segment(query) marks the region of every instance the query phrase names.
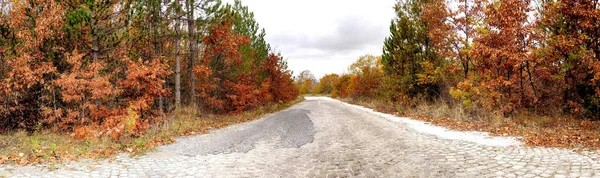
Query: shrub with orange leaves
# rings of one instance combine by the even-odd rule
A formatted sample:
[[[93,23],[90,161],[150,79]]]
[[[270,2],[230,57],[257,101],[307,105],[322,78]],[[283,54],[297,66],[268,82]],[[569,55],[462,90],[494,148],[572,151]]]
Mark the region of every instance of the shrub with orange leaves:
[[[268,58],[266,65],[264,65],[265,70],[267,70],[269,74],[267,81],[269,82],[269,87],[268,91],[272,96],[273,101],[280,103],[285,103],[290,102],[294,100],[298,97],[299,93],[298,88],[293,83],[291,71],[287,69],[283,60],[280,56],[271,53]]]
[[[47,110],[55,105],[54,101],[55,91],[52,85],[52,76],[58,72],[53,60],[47,56],[55,55],[60,56],[62,52],[61,47],[54,47],[53,44],[59,43],[63,34],[62,28],[64,24],[62,17],[57,15],[63,12],[62,6],[57,1],[41,1],[36,3],[32,3],[28,1],[16,1],[12,3],[12,9],[9,13],[8,21],[2,23],[7,27],[14,39],[11,40],[12,46],[9,54],[2,54],[7,68],[2,68],[4,75],[2,79],[0,94],[2,109],[0,109],[0,132],[15,129],[25,129],[32,130],[38,123],[37,119],[43,117],[41,110]]]
[[[163,87],[165,82],[163,79],[172,74],[167,69],[167,64],[157,59],[144,61],[140,60],[132,60],[125,58],[123,62],[126,63],[126,67],[125,72],[127,76],[119,80],[117,83],[122,89],[122,93],[118,96],[124,99],[119,109],[123,111],[125,115],[121,115],[119,126],[124,128],[127,134],[139,136],[139,135],[144,133],[151,123],[155,123],[161,121],[164,115],[161,110],[156,109],[152,107],[154,105],[155,99],[161,96],[167,96],[170,94],[169,90]],[[102,124],[102,130],[110,129],[111,125]]]
[[[339,75],[335,74],[327,74],[320,79],[319,82],[315,88],[314,91],[315,94],[331,94],[333,90],[333,83],[338,80],[339,80]]]
[[[103,62],[91,62],[84,65],[82,61],[84,56],[76,51],[68,56],[68,61],[71,66],[71,72],[60,75],[60,78],[54,81],[55,86],[61,89],[61,97],[64,102],[64,107],[53,112],[58,120],[45,120],[48,124],[57,123],[60,130],[68,130],[75,127],[77,137],[109,135],[115,139],[120,138],[124,132],[131,135],[138,135],[144,133],[150,123],[158,122],[162,115],[161,111],[152,108],[155,98],[168,95],[168,91],[162,87],[164,83],[163,79],[171,73],[166,70],[166,65],[156,60],[147,61],[123,59],[124,67],[120,69],[126,76],[115,82],[111,81],[112,75],[103,75],[100,71],[105,69]]]
[[[337,97],[344,98],[349,96],[349,89],[350,81],[352,77],[351,75],[342,75],[339,79],[333,83],[333,86],[332,97]]]
[[[297,89],[292,83],[290,71],[286,69],[282,58],[274,54],[270,54],[266,59],[256,59],[255,56],[244,56],[248,54],[241,52],[243,46],[247,46],[250,42],[249,38],[241,35],[232,30],[232,23],[226,20],[222,22],[212,26],[209,35],[204,38],[204,43],[207,44],[202,63],[195,67],[195,72],[199,82],[196,88],[198,95],[202,100],[202,107],[214,112],[220,113],[239,112],[258,107],[269,102],[288,102],[294,100],[298,95]]]
[[[234,33],[231,29],[233,23],[224,21],[220,24],[211,26],[210,34],[203,39],[208,46],[205,50],[204,56],[201,64],[195,67],[195,72],[199,82],[195,89],[199,91],[198,96],[201,98],[202,106],[214,111],[223,113],[238,110],[243,110],[248,98],[239,96],[241,95],[254,93],[255,87],[246,85],[237,82],[247,82],[247,78],[241,79],[243,71],[239,71],[239,66],[244,63],[242,56],[239,51],[240,46],[250,43],[248,38]],[[231,71],[237,71],[236,75]],[[235,107],[231,106],[235,103]]]
[[[357,77],[357,79],[356,84],[355,84],[351,87],[353,91],[351,92],[354,96],[355,97],[364,97],[371,98],[377,96],[375,95],[377,90],[380,86],[381,86],[383,77],[383,73],[379,70],[375,68],[365,67],[362,70],[362,74]]]

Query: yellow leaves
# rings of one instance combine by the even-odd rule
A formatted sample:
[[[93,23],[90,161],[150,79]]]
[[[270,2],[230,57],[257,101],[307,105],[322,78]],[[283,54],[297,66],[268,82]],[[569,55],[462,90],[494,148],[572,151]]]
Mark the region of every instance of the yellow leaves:
[[[473,105],[471,97],[472,97],[472,94],[466,91],[452,87],[449,92],[452,97],[457,99],[460,101],[462,101],[463,106],[468,109],[470,109]]]
[[[134,106],[130,106],[127,111],[127,115],[128,114],[125,118],[125,131],[128,133],[135,133],[134,130],[135,126],[136,126],[138,121],[140,118],[140,117],[136,111],[134,110]]]
[[[418,83],[424,85],[432,84],[437,83],[439,79],[441,76],[441,68],[435,66],[429,61],[424,61],[419,63],[423,69],[423,72],[416,74],[418,79],[417,80]]]
[[[320,79],[319,82],[315,88],[313,93],[318,94],[331,94],[333,91],[334,86],[333,85],[335,81],[339,80],[339,75],[335,74],[327,74]]]
[[[381,56],[365,55],[360,57],[353,63],[348,67],[348,71],[349,71],[353,74],[358,75],[362,74],[364,69],[367,68],[381,71],[382,73],[382,65],[381,60],[382,60]]]

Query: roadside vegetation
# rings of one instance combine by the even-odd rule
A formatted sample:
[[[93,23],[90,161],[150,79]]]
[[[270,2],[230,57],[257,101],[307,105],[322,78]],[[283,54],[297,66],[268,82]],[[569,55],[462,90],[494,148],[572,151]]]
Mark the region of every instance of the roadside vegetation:
[[[600,33],[600,6],[598,0],[575,0],[539,1],[505,0],[500,1],[474,0],[443,1],[439,0],[410,0],[398,2],[395,8],[397,17],[392,20],[390,27],[390,35],[384,42],[383,56],[363,56],[350,66],[347,74],[332,74],[324,76],[314,88],[313,93],[326,94],[381,111],[411,117],[460,130],[486,131],[496,135],[522,136],[527,145],[593,149],[600,149]],[[454,2],[457,7],[451,6]]]
[[[66,162],[87,158],[95,159],[100,158],[110,158],[116,154],[123,153],[128,153],[134,155],[139,154],[143,154],[158,146],[175,142],[176,137],[188,135],[204,134],[211,130],[225,127],[229,125],[255,120],[263,117],[267,114],[279,111],[305,100],[301,97],[293,101],[285,104],[273,103],[268,104],[238,114],[218,115],[206,113],[200,113],[198,109],[193,107],[185,107],[174,111],[168,114],[163,122],[152,126],[149,130],[139,137],[124,137],[118,141],[106,136],[97,138],[81,139],[75,139],[73,136],[62,133],[56,133],[46,130],[36,131],[32,133],[24,131],[20,131],[5,135],[0,135],[0,164],[12,163],[21,165],[26,164],[48,163],[52,166],[59,166]]]
[[[172,142],[175,136],[204,133],[208,130],[258,118],[266,113],[277,111],[298,101],[298,88],[294,85],[292,74],[281,54],[273,50],[264,38],[266,33],[254,19],[254,15],[239,1],[229,4],[223,4],[217,0],[157,0],[139,1],[117,0],[104,1],[86,0],[82,1],[24,0],[20,1],[0,1],[0,160],[0,163],[23,164],[66,161],[86,157],[90,158],[109,157],[119,152],[140,153],[159,145]]]

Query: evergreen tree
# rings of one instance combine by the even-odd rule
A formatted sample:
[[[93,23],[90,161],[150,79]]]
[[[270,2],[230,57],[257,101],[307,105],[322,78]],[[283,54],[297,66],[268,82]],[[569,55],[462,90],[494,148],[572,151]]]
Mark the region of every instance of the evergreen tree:
[[[391,36],[385,39],[382,60],[383,68],[386,74],[385,85],[388,89],[388,98],[393,101],[407,101],[408,98],[417,97],[425,97],[431,99],[440,95],[439,72],[443,62],[436,54],[428,34],[427,22],[423,20],[421,16],[424,5],[430,1],[426,0],[409,0],[407,1],[398,1],[395,7],[397,17],[391,22],[390,30]]]

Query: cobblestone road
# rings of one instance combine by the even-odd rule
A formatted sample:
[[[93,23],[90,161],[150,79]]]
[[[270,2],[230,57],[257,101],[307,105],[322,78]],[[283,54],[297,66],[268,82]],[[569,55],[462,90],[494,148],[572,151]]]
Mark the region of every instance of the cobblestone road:
[[[303,110],[313,124],[311,128],[314,133],[309,141],[300,145],[282,146],[281,141],[287,132],[282,131],[280,136],[254,140],[250,149],[229,149],[226,153],[192,155],[176,151],[189,149],[180,149],[175,146],[166,146],[144,156],[132,158],[126,155],[118,156],[113,162],[103,161],[99,164],[92,164],[93,161],[81,161],[53,171],[43,166],[28,167],[0,166],[0,176],[17,177],[156,177],[336,177],[600,177],[600,168],[599,153],[593,152],[575,153],[571,150],[543,148],[529,148],[518,146],[502,147],[486,146],[463,140],[442,139],[435,135],[425,134],[416,131],[402,123],[393,122],[369,112],[348,106],[341,102],[323,98],[311,98],[283,112]],[[211,138],[216,135],[242,131],[265,121],[261,120],[233,126],[204,135],[179,140],[177,144],[189,145],[185,142],[202,141],[202,137]],[[281,119],[283,115],[275,114],[269,119]],[[236,145],[218,143],[228,148]],[[270,129],[267,125],[261,129]]]

